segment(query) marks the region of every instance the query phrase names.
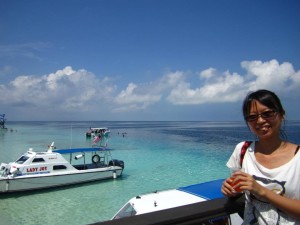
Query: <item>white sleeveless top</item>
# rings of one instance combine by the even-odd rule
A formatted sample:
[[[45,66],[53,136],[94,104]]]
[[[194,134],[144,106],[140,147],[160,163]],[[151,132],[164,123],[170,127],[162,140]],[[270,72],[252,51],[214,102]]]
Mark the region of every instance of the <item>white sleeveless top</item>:
[[[277,168],[269,169],[263,166],[257,162],[254,153],[255,145],[254,141],[248,148],[245,154],[242,166],[244,172],[252,175],[258,183],[274,191],[275,193],[280,194],[292,199],[300,199],[300,151],[287,163]],[[300,225],[300,221],[290,217],[267,202],[257,199],[247,191],[245,192],[246,198],[246,204],[244,216],[244,225],[252,224],[269,225],[277,224],[288,225],[295,224]],[[234,151],[226,165],[229,168],[240,168],[240,157],[241,149],[244,143],[243,141],[236,146]]]

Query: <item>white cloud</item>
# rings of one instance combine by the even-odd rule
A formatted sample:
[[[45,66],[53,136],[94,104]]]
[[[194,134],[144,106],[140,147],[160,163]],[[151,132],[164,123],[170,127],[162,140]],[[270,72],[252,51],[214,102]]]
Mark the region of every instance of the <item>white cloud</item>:
[[[55,90],[57,88],[58,82],[66,76],[70,76],[75,73],[69,65],[62,70],[58,70],[56,73],[52,73],[45,77],[47,81],[47,85],[50,90]]]
[[[200,79],[204,79],[207,80],[213,78],[211,77],[215,77],[217,71],[215,71],[217,70],[213,68],[209,68],[201,72],[200,73],[199,75]]]
[[[178,72],[171,73],[164,76],[158,80],[147,84],[143,84],[139,85],[133,83],[129,83],[126,89],[121,91],[115,98],[115,103],[121,106],[116,107],[115,111],[119,112],[134,111],[144,109],[160,101],[161,101],[164,92],[169,91],[173,87],[177,85],[184,77],[184,73],[176,71]]]
[[[197,104],[221,102],[232,102],[238,100],[240,96],[239,93],[243,85],[244,80],[243,77],[237,74],[232,74],[225,72],[224,74],[220,74],[217,78],[211,75],[207,76],[208,72],[204,77],[206,78],[206,83],[200,87],[192,88],[190,83],[184,82],[179,83],[175,88],[171,90],[170,94],[167,98],[171,103],[176,104],[186,105],[193,104]],[[215,78],[213,82],[209,80]]]
[[[279,64],[277,60],[272,60],[267,62],[255,61],[245,61],[240,64],[246,70],[246,74],[242,75],[235,73],[229,73],[228,71],[218,74],[216,69],[212,68],[200,72],[199,78],[205,81],[200,86],[192,88],[190,82],[181,82],[174,88],[170,92],[170,94],[167,98],[171,103],[185,105],[224,102],[234,102],[243,99],[247,92],[259,89],[269,89],[279,94],[285,95],[292,92],[295,95],[299,95],[300,91],[296,91],[300,88],[300,71],[296,72],[291,64],[286,62]]]
[[[40,110],[54,107],[59,110],[66,111],[74,110],[83,111],[90,110],[99,107],[100,103],[105,102],[110,102],[112,94],[115,90],[115,86],[111,84],[109,79],[98,79],[95,75],[84,70],[75,71],[69,66],[50,74],[39,77],[35,76],[20,76],[10,82],[7,86],[3,85],[0,86],[0,102],[5,104],[16,105],[31,105],[42,109]]]
[[[138,109],[144,109],[148,106],[154,103],[159,101],[161,97],[159,94],[143,93],[144,92],[142,88],[138,87],[137,85],[133,83],[129,83],[126,89],[126,90],[121,91],[119,95],[117,95],[115,99],[115,103],[123,106],[119,107],[118,107],[114,110],[117,111],[135,111]]]
[[[2,107],[12,107],[10,108],[22,107],[28,111],[33,110],[39,111],[41,114],[46,113],[53,112],[57,113],[62,112],[91,112],[100,115],[104,110],[106,114],[112,112],[131,112],[145,110],[151,111],[153,105],[167,107],[171,105],[189,105],[212,104],[241,101],[249,91],[265,88],[274,91],[281,96],[296,96],[300,97],[300,71],[295,71],[291,63],[285,62],[281,64],[275,60],[265,62],[259,61],[247,61],[241,62],[241,66],[245,71],[245,75],[227,71],[223,72],[219,72],[214,68],[209,68],[205,70],[191,74],[191,72],[177,71],[165,74],[159,79],[146,83],[138,84],[130,81],[124,90],[117,90],[117,85],[113,83],[111,77],[99,77],[94,74],[83,69],[75,71],[69,66],[50,74],[41,76],[24,75],[19,76],[6,85],[0,83],[0,103]]]
[[[285,62],[281,64],[276,60],[272,60],[267,62],[257,61],[245,61],[241,63],[242,68],[246,69],[247,75],[251,82],[249,85],[249,90],[255,90],[263,88],[272,90],[276,92],[285,94],[294,91],[297,93],[300,93],[296,90],[300,88],[300,71],[295,71],[291,63]]]

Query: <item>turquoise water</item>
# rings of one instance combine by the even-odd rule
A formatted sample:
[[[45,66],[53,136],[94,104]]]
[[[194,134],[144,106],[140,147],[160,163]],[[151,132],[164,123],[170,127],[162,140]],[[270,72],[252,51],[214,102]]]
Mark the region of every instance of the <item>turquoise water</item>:
[[[110,219],[123,204],[133,196],[151,191],[175,188],[220,178],[225,178],[228,174],[225,164],[236,144],[243,140],[253,140],[254,138],[243,122],[110,122],[106,121],[102,122],[7,122],[8,131],[0,131],[0,162],[8,162],[16,160],[21,154],[31,148],[37,151],[46,149],[53,140],[57,148],[75,148],[91,146],[91,140],[85,137],[86,130],[90,127],[108,127],[111,131],[109,145],[112,150],[113,158],[124,160],[125,168],[122,178],[114,180],[108,180],[62,188],[58,188],[28,193],[12,194],[8,196],[0,196],[0,213],[1,223],[6,224],[50,225],[57,224],[72,225],[93,223]],[[300,143],[300,121],[294,121],[287,124],[288,130],[287,135],[292,142]],[[121,134],[126,132],[125,137]]]

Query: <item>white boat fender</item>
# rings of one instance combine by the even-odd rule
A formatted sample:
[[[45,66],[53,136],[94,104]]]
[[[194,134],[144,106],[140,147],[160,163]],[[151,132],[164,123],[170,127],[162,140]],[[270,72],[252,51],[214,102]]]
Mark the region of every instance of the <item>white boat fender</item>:
[[[116,179],[117,177],[116,171],[114,169],[113,174],[113,178]]]
[[[100,156],[97,154],[96,154],[92,156],[92,162],[95,163],[99,163],[100,161]]]
[[[7,179],[6,186],[6,191],[10,190],[9,189],[9,181]]]
[[[75,157],[76,161],[77,160],[85,156],[83,155],[85,154],[81,154],[76,156]]]

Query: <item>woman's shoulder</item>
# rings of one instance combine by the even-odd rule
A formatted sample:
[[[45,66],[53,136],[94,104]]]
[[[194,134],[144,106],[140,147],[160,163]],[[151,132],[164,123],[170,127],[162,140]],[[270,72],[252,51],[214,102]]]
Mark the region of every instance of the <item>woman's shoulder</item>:
[[[246,141],[242,141],[237,144],[235,148],[236,149],[242,149],[243,147],[247,147],[248,149],[249,145],[250,147],[253,142],[248,140],[244,140]]]
[[[232,168],[236,167],[240,167],[241,163],[241,157],[243,158],[244,154],[245,156],[246,151],[243,154],[243,148],[246,145],[244,144],[248,141],[242,141],[237,144],[236,145],[234,151],[233,150],[232,154],[227,163],[227,167]],[[244,150],[248,150],[246,149],[244,149]]]
[[[233,152],[233,154],[238,155],[240,156],[242,151],[243,153],[241,154],[245,154],[248,151],[252,151],[253,148],[252,147],[253,142],[251,141],[242,141],[238,143],[238,145],[237,143]]]
[[[296,144],[290,142],[286,142],[286,148],[291,154],[296,155],[298,153],[300,146]]]

